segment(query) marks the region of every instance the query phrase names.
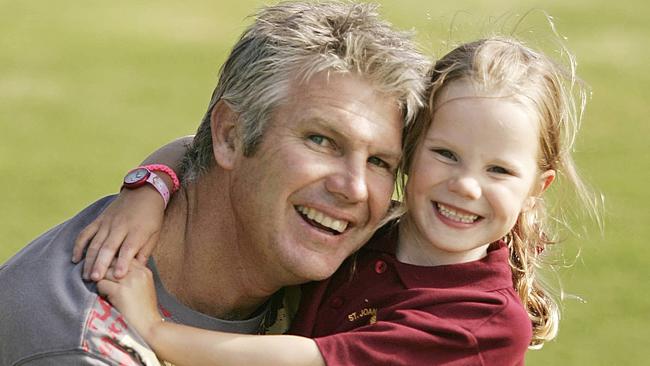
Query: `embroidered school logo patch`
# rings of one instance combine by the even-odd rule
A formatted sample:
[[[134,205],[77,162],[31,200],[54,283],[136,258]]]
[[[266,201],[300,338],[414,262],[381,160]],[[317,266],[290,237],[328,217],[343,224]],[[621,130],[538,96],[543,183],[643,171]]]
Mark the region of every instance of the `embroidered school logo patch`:
[[[351,322],[355,322],[361,319],[367,318],[369,317],[367,324],[372,324],[376,323],[377,319],[377,308],[371,307],[367,307],[357,311],[353,312],[347,315],[348,320]]]

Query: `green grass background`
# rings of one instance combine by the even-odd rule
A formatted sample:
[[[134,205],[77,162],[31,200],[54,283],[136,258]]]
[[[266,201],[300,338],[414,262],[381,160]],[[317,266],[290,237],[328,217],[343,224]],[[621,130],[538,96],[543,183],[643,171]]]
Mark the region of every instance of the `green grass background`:
[[[124,172],[161,144],[195,130],[216,80],[218,67],[248,21],[244,17],[265,2],[253,0],[223,1],[68,1],[47,2],[0,0],[0,234],[0,263],[40,233],[66,219],[97,198],[117,190]],[[575,156],[587,178],[604,193],[607,201],[605,236],[595,233],[587,239],[570,241],[565,245],[570,256],[582,250],[572,268],[561,271],[562,286],[569,295],[563,304],[563,319],[557,340],[528,355],[528,365],[647,365],[650,322],[650,277],[648,269],[649,193],[648,107],[650,74],[647,69],[650,20],[646,1],[563,0],[541,1],[461,1],[381,0],[383,16],[402,28],[417,30],[419,42],[433,55],[448,51],[447,40],[463,41],[478,37],[499,24],[508,24],[508,15],[520,14],[534,8],[548,10],[579,62],[579,73],[594,89]],[[543,41],[550,31],[537,11],[519,31]]]

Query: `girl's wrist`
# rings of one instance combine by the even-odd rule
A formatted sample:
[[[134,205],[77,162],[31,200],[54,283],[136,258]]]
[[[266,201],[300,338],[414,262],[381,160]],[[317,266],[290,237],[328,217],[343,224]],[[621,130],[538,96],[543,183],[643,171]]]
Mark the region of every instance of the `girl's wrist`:
[[[165,322],[163,318],[159,318],[158,320],[153,320],[146,329],[146,330],[142,336],[149,346],[156,351],[161,335],[164,331],[164,327],[166,326]]]
[[[180,182],[174,170],[166,165],[162,164],[151,164],[147,165],[143,165],[131,170],[125,175],[121,189],[127,188],[133,190],[143,187],[149,187],[155,189],[162,197],[166,207],[171,195],[180,188]]]

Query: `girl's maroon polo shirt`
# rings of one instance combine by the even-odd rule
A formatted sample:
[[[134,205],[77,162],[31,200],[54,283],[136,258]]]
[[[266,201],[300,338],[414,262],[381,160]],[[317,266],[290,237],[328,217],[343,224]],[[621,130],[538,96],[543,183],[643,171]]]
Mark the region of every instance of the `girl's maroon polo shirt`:
[[[512,276],[508,261],[508,249],[502,244],[492,245],[486,257],[480,260],[461,264],[430,267],[415,266],[398,262],[394,256],[397,236],[397,225],[389,225],[378,232],[358,254],[344,263],[331,279],[303,286],[303,301],[290,333],[314,338],[328,365],[500,365],[523,365],[525,352],[530,342],[532,333],[531,323],[512,285]]]

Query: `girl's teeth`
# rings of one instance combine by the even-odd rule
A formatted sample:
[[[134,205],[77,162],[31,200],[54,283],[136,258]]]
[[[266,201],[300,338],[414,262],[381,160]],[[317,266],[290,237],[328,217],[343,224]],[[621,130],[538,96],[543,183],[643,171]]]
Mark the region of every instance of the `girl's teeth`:
[[[443,216],[448,218],[452,220],[464,223],[472,223],[478,219],[478,215],[464,214],[456,211],[437,202],[437,207],[439,211]]]

